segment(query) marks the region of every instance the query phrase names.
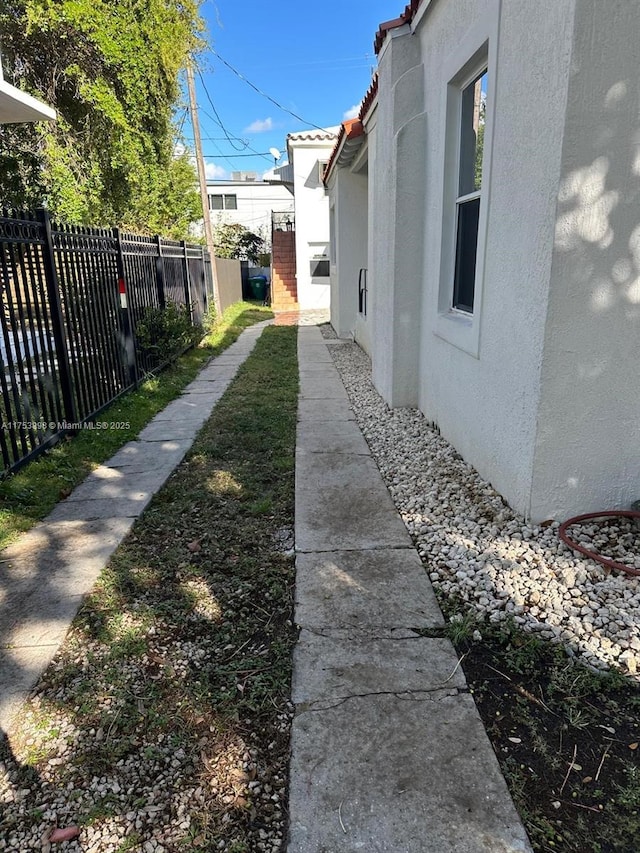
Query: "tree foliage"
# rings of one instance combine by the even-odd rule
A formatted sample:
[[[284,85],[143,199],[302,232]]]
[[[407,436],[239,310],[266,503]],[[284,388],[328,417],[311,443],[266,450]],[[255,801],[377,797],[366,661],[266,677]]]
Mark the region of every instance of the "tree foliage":
[[[264,238],[252,232],[242,225],[237,223],[230,223],[220,222],[214,227],[212,236],[216,257],[247,260],[254,264],[258,263],[261,255],[264,251]]]
[[[180,237],[186,236],[188,223],[199,217],[195,173],[186,155],[174,156],[176,130],[173,119],[180,96],[179,75],[190,53],[200,46],[199,0],[5,0],[0,6],[0,28],[6,79],[52,105],[59,115],[56,123],[0,125],[0,195],[4,206],[31,208],[46,203],[55,218],[78,224],[111,225]]]

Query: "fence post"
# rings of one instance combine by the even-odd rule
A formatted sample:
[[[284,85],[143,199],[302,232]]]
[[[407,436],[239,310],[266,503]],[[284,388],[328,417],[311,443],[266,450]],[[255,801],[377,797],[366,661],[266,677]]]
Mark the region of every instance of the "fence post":
[[[135,342],[130,310],[125,271],[120,232],[120,228],[113,228],[112,232],[116,243],[116,260],[118,279],[118,287],[120,307],[120,315],[122,335],[122,348],[123,362],[129,378],[129,383],[138,387],[138,373],[135,348]]]
[[[56,351],[62,398],[65,419],[70,423],[77,423],[77,418],[68,348],[65,333],[59,282],[56,269],[50,217],[47,209],[39,208],[36,214],[44,232],[43,259],[49,308]]]
[[[185,303],[190,319],[192,326],[193,324],[193,311],[190,279],[186,241],[182,240],[180,244],[183,252],[184,272]]]
[[[160,235],[156,235],[157,248],[156,267],[156,278],[159,307],[163,310],[166,306],[165,284],[164,269],[164,263],[162,255],[162,240]]]
[[[205,247],[201,245],[201,256],[203,291],[203,307],[205,316],[207,315],[209,304],[209,300],[210,296],[207,278],[207,273],[205,261]]]

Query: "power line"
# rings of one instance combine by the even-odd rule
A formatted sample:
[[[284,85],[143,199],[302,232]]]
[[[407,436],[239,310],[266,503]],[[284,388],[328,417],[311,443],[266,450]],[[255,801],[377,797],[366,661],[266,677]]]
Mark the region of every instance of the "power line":
[[[213,141],[211,142],[225,141],[227,137],[212,137],[201,135],[201,139],[204,141]],[[191,140],[194,138],[188,135],[184,135],[185,139]]]
[[[243,140],[227,131],[208,91],[201,72],[198,67],[197,71],[200,82],[204,90],[207,99],[216,117],[218,126],[221,128],[227,140],[235,150],[240,151],[247,149],[249,147],[249,143],[245,140]],[[234,143],[234,139],[242,143],[242,147],[238,148]]]
[[[262,157],[271,162],[271,155],[259,152],[252,148],[248,141],[242,139],[229,132],[224,125],[214,105],[205,83],[200,69],[198,69],[198,75],[206,96],[215,114],[216,118],[208,117],[223,130],[227,139],[236,151],[248,150],[254,153],[253,155]],[[237,148],[231,140],[232,138],[238,141],[242,142],[243,148]],[[236,156],[249,156],[247,155],[233,155]],[[206,116],[208,114],[203,110]],[[230,159],[228,156],[224,159]],[[220,156],[225,157],[222,153]]]
[[[292,116],[306,125],[321,130],[325,129],[316,124],[308,121],[285,107],[250,81],[222,57],[211,47],[211,52],[230,70],[260,95],[268,100],[282,111]]]
[[[256,156],[267,157],[273,160],[273,158],[269,156],[269,152],[241,153],[232,155],[214,154],[205,152],[204,156],[214,158],[218,157],[229,160],[234,159],[241,157],[254,157]]]
[[[175,132],[176,137],[180,137],[185,120],[188,113],[188,107],[185,107],[183,111],[182,117],[177,125]]]
[[[206,156],[217,157],[226,159],[238,168],[238,165],[234,163],[231,157],[223,154],[222,150],[216,142],[212,142],[219,154],[209,155]],[[200,108],[200,111],[208,118],[212,121],[217,124],[217,121],[208,113],[204,109]],[[239,155],[233,155],[234,160],[236,156],[241,156]]]
[[[211,120],[221,128],[229,144],[237,151],[244,151],[248,148],[251,152],[253,150],[246,139],[242,139],[234,134],[229,132],[222,122],[222,120],[208,90],[200,69],[198,67],[198,76],[200,79],[200,84],[204,90],[204,92],[216,118]],[[242,143],[242,148],[239,148],[234,144],[234,140]]]

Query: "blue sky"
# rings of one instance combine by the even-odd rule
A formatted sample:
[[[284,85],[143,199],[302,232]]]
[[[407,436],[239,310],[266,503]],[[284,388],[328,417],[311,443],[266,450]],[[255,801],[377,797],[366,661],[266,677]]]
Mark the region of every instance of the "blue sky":
[[[201,76],[196,73],[196,86],[203,145],[209,179],[222,179],[234,171],[256,171],[260,176],[274,165],[272,155],[256,156],[253,152],[268,152],[271,147],[277,148],[286,156],[286,134],[311,128],[308,123],[322,127],[339,124],[360,101],[368,88],[376,61],[372,41],[380,23],[398,16],[406,4],[400,0],[328,0],[318,5],[292,0],[268,3],[261,0],[204,0],[201,11],[208,25],[208,41],[211,47],[200,59]],[[227,65],[232,67],[252,84],[305,122],[280,109],[237,76]],[[192,130],[187,116],[182,127],[188,145],[192,145]]]

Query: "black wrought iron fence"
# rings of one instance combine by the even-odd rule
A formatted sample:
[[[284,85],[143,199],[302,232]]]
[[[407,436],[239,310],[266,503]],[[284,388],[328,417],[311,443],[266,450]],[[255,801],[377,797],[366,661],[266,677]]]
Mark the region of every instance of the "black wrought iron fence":
[[[201,324],[214,291],[210,258],[202,246],[122,233],[117,229],[91,229],[51,223],[47,212],[1,211],[0,221],[0,448],[4,472],[12,471],[57,441],[60,436],[95,418],[103,408],[137,383],[143,375],[163,367],[167,353],[137,346],[136,332],[153,310],[176,304],[193,325]]]

